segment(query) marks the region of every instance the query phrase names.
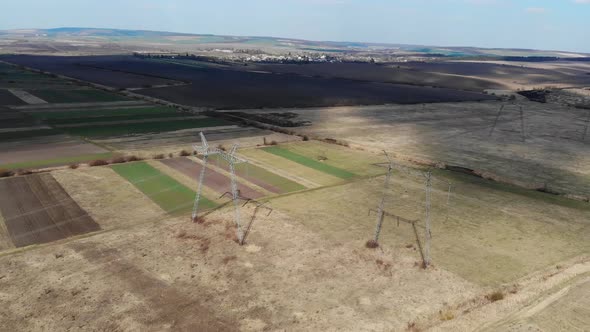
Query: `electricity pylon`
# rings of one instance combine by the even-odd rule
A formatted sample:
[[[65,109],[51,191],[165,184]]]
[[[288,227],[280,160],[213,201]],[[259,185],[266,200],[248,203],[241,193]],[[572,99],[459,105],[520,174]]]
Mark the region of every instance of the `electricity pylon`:
[[[197,192],[195,198],[192,214],[192,220],[195,221],[197,217],[198,213],[199,204],[202,193],[202,188],[204,184],[205,174],[207,167],[208,157],[211,155],[215,155],[220,153],[220,150],[215,148],[210,148],[206,139],[203,133],[204,132],[200,132],[201,146],[192,146],[197,153],[197,154],[203,156],[203,163],[201,171],[199,176],[199,180]]]
[[[431,247],[431,216],[430,212],[431,208],[431,203],[432,181],[432,172],[428,171],[425,175],[426,179],[425,191],[426,195],[425,204],[425,237],[424,268],[427,268],[431,263],[430,249]]]
[[[207,161],[209,155],[218,155],[227,162],[229,165],[231,177],[231,193],[234,206],[234,218],[237,229],[237,237],[240,244],[243,244],[244,236],[244,232],[241,225],[240,216],[240,199],[242,199],[238,188],[237,179],[235,172],[235,165],[241,163],[246,163],[247,161],[236,156],[236,152],[239,144],[234,144],[230,150],[229,153],[218,148],[210,148],[202,131],[200,134],[202,143],[202,147],[194,146],[196,152],[203,156],[203,168],[200,175],[198,188],[193,211],[193,221],[197,216],[198,206],[201,195],[202,186],[204,185],[205,172]]]
[[[378,244],[378,241],[384,217],[384,206],[388,188],[391,176],[393,169],[393,162],[388,155],[386,151],[383,151],[388,160],[389,164],[388,165],[388,169],[384,184],[383,194],[377,210],[377,219],[375,231],[373,240],[375,244]]]

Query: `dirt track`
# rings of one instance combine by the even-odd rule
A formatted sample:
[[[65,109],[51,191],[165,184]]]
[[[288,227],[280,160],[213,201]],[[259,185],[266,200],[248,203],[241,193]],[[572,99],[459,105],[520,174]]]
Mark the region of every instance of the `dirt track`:
[[[50,174],[39,174],[30,176],[10,178],[0,182],[0,194],[3,198],[0,202],[0,210],[4,216],[6,227],[15,246],[21,247],[33,244],[50,242],[72,236],[99,230],[99,226],[69,196]]]
[[[176,158],[163,160],[161,162],[170,167],[177,170],[186,175],[192,178],[198,178],[202,168],[202,165],[185,158]],[[230,191],[230,179],[224,175],[211,169],[207,169],[205,181],[205,185],[220,193],[224,193]],[[248,187],[241,185],[239,188],[241,195],[250,198],[258,198],[264,195]]]

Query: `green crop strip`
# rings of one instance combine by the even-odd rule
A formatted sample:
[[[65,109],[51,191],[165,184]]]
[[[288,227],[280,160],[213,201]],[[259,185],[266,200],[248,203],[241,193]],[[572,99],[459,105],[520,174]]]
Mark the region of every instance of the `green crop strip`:
[[[195,192],[172,178],[144,162],[135,162],[135,163],[112,165],[112,169],[131,183],[158,205],[167,212],[176,215],[186,213],[192,210],[193,203],[195,196]],[[217,205],[203,196],[200,203],[205,209],[213,208]]]
[[[268,147],[261,150],[284,158],[308,167],[339,178],[344,179],[350,179],[356,176],[356,174],[347,171],[315,160],[295,153],[285,149],[278,147]]]

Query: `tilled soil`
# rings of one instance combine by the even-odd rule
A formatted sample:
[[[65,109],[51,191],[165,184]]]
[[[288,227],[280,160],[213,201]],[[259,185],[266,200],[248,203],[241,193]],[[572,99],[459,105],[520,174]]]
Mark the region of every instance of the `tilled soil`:
[[[37,174],[32,176],[8,178],[0,182],[0,207],[10,238],[16,247],[21,247],[34,244],[45,243],[85,233],[100,230],[99,225],[79,207],[55,180],[50,174]]]
[[[177,170],[186,175],[192,178],[198,178],[202,169],[202,165],[185,158],[176,158],[163,160],[161,162],[170,167]],[[220,193],[224,193],[230,191],[230,179],[224,175],[212,169],[206,169],[205,185]],[[242,196],[250,198],[258,198],[264,195],[246,186],[238,186]]]

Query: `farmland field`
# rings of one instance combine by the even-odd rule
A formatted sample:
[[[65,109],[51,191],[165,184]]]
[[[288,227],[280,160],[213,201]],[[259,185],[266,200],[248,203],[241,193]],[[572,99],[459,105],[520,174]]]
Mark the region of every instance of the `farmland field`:
[[[111,70],[111,75],[118,76],[121,70],[138,74],[153,75],[181,81],[189,81],[189,85],[138,90],[142,94],[186,105],[218,108],[297,107],[369,104],[440,102],[471,100],[492,100],[496,98],[479,93],[457,90],[385,83],[359,82],[336,78],[318,78],[295,75],[285,75],[222,69],[215,66],[201,68],[121,56],[97,57],[84,59],[101,68]],[[66,74],[74,70],[79,78],[89,68],[78,66],[71,67],[71,63],[80,60],[75,58],[40,57],[36,56],[19,57],[5,56],[3,60]],[[96,79],[90,74],[87,81],[100,82],[100,78]],[[288,85],[288,89],[280,88]],[[230,99],[227,91],[231,91]]]
[[[203,166],[201,164],[186,158],[176,158],[172,159],[161,160],[163,164],[176,170],[194,179],[198,179]],[[230,180],[227,176],[212,169],[206,169],[206,176],[204,185],[212,189],[220,195],[231,191]],[[254,199],[262,197],[263,194],[240,183],[238,186],[242,196]]]
[[[95,102],[105,102],[122,101],[127,100],[125,97],[99,90],[82,89],[78,90],[32,90],[28,92],[50,103],[72,103]]]
[[[187,120],[172,120],[152,122],[134,123],[112,124],[105,126],[98,125],[94,126],[91,125],[65,128],[63,130],[72,135],[88,137],[102,137],[123,136],[132,134],[147,133],[157,133],[167,131],[173,131],[185,129],[220,126],[230,124],[224,120],[213,118],[203,118],[205,119]]]
[[[240,151],[240,154],[251,160],[254,165],[262,167],[283,177],[286,177],[308,188],[314,188],[327,185],[331,185],[343,182],[342,179],[314,169],[300,164],[282,157],[266,152],[261,149],[245,149]]]
[[[590,179],[588,63],[470,64],[430,54],[422,62],[402,61],[413,50],[403,49],[400,62],[353,63],[323,62],[304,64],[241,62],[252,51],[235,46],[268,44],[282,49],[292,42],[300,50],[348,54],[365,47],[367,59],[382,46],[284,40],[184,35],[137,37],[120,30],[110,45],[92,52],[142,50],[140,42],[151,41],[145,52],[161,50],[172,37],[177,47],[217,39],[221,44],[200,51],[228,56],[224,62],[185,60],[185,55],[143,59],[145,54],[104,56],[43,56],[0,55],[0,59],[48,71],[42,74],[0,63],[0,90],[26,91],[44,100],[28,99],[29,105],[3,106],[0,94],[0,168],[12,170],[0,182],[0,330],[21,331],[107,330],[112,331],[470,331],[587,330],[590,287]],[[202,130],[212,147],[224,150],[239,144],[238,156],[248,161],[235,167],[241,196],[256,199],[234,205],[226,194],[230,190],[229,165],[219,154],[209,158],[198,219],[188,220],[203,164],[193,152]],[[576,87],[565,90],[543,90],[547,103],[531,102],[515,91],[538,84]],[[39,46],[34,51],[74,55],[81,45],[62,48],[66,42]],[[376,247],[366,241],[375,237],[378,206],[382,201],[385,214]],[[59,78],[59,74],[113,87],[97,91],[78,81]],[[0,30],[0,49],[35,43],[19,39],[4,45]],[[388,164],[384,149],[394,162],[389,184],[384,186]],[[428,187],[424,171],[432,175],[432,187]],[[427,241],[427,219],[431,224],[431,242]],[[242,230],[246,242],[235,243]],[[433,264],[423,264],[428,252]],[[183,104],[164,108],[168,101]]]
[[[381,154],[355,150],[343,146],[317,141],[304,141],[278,145],[281,148],[311,159],[321,161],[323,164],[342,169],[360,176],[371,176],[383,174],[385,172],[385,168],[374,164],[382,164],[387,162],[387,158],[381,153]]]
[[[51,166],[56,166],[96,159],[109,158],[113,153],[100,147],[78,139],[68,137],[63,135],[41,136],[32,137],[28,134],[26,139],[7,141],[0,141],[0,168],[16,169],[19,168],[31,168]]]
[[[41,174],[0,180],[0,194],[3,198],[0,202],[0,211],[4,217],[4,221],[12,242],[17,248],[30,245],[50,242],[76,235],[82,234],[99,230],[100,228],[88,214],[77,205],[50,174]]]
[[[139,162],[130,164],[116,165],[111,166],[115,171],[130,182],[167,212],[173,214],[182,214],[192,210],[193,203],[195,196],[195,192],[166,175],[144,162]],[[216,207],[214,203],[206,198],[202,198],[201,205],[208,208]]]
[[[305,189],[304,186],[296,182],[280,176],[254,164],[249,163],[247,164],[239,164],[235,165],[235,170],[237,175],[273,193],[286,193]],[[210,162],[218,166],[227,171],[229,171],[229,164],[219,156],[214,155],[209,158]]]
[[[357,175],[344,170],[301,155],[279,147],[268,147],[261,150],[282,157],[300,164],[314,169],[343,179],[349,179],[354,177]]]
[[[41,112],[43,111],[30,112],[31,116],[41,119],[46,119],[50,121],[66,121],[70,119],[99,118],[135,117],[136,118],[164,116],[164,115],[171,116],[182,113],[177,113],[174,109],[167,107],[144,107],[126,108],[122,107],[120,108],[113,108],[77,110],[57,111]]]

